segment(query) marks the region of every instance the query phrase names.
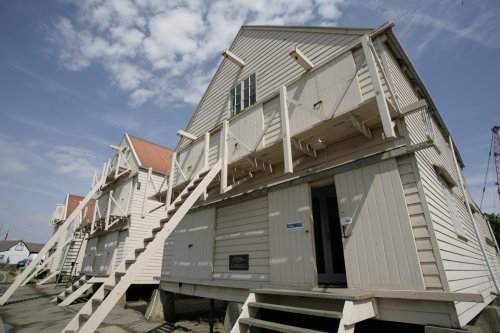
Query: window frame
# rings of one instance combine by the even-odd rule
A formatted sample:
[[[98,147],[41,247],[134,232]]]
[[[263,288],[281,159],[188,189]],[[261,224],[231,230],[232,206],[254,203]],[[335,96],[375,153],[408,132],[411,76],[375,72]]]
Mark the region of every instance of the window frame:
[[[233,86],[231,88],[229,92],[229,109],[231,117],[236,115],[255,104],[256,104],[257,90],[257,76],[256,71],[243,79]]]
[[[448,177],[444,176],[441,172],[436,172],[440,183],[441,184],[442,192],[446,202],[451,222],[454,228],[456,235],[461,239],[465,241],[469,241],[465,235],[464,227],[460,219],[460,215],[453,192],[453,187],[457,186],[455,183],[451,183],[448,181]]]

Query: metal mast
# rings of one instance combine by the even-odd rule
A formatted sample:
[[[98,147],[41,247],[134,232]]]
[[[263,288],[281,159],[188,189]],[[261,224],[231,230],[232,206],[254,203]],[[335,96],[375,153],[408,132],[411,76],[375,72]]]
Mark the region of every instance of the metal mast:
[[[500,200],[500,138],[499,136],[500,126],[495,126],[492,128],[493,136],[493,154],[495,162],[496,172],[496,178],[497,192]]]

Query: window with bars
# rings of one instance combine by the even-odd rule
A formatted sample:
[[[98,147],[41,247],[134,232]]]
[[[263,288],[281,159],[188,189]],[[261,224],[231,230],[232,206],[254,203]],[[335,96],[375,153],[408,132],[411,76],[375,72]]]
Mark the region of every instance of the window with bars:
[[[230,91],[230,105],[231,115],[235,115],[244,109],[256,103],[256,77],[255,73],[249,76],[241,82],[234,86]]]

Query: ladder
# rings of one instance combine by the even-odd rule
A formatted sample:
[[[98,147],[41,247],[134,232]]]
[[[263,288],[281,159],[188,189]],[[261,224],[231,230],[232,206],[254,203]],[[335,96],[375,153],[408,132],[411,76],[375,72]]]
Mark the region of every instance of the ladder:
[[[199,198],[206,190],[208,186],[221,170],[222,166],[222,161],[218,160],[214,166],[208,170],[203,170],[191,180],[191,181],[177,197],[167,209],[167,218],[160,220],[160,226],[152,229],[152,236],[143,239],[144,247],[137,248],[134,252],[134,258],[123,260],[104,282],[101,286],[62,331],[67,333],[72,332],[88,333],[94,332],[140,273],[144,267],[157,250],[162,248],[165,241]]]
[[[230,333],[245,333],[250,332],[252,327],[280,332],[293,333],[321,333],[332,332],[332,328],[338,326],[337,333],[353,333],[357,322],[376,317],[376,306],[373,294],[366,292],[346,289],[330,292],[324,292],[265,288],[261,289],[251,290],[243,306],[239,317]]]
[[[76,264],[83,242],[83,237],[75,232],[74,234],[74,238],[72,238],[65,252],[64,258],[59,268],[60,272],[56,282],[56,287],[60,281],[61,283],[66,276],[71,280],[74,272],[76,268]]]
[[[15,280],[4,293],[0,298],[0,306],[3,306],[12,295],[33,270],[49,251],[57,242],[62,232],[78,215],[87,204],[93,196],[101,187],[105,183],[107,170],[108,170],[108,163],[105,163],[103,169],[100,179],[95,182],[91,189],[84,198],[57,231],[53,235],[33,260]]]

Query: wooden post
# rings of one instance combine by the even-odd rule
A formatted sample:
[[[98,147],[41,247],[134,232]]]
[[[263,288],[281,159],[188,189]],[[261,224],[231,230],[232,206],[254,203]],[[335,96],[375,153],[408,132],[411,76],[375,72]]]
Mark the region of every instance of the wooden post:
[[[172,156],[171,164],[171,168],[169,174],[167,193],[166,200],[166,204],[165,206],[166,208],[167,213],[171,204],[172,195],[172,191],[174,183],[175,169],[175,163],[177,155],[177,152],[174,152]]]
[[[226,119],[223,124],[220,141],[220,158],[222,162],[221,177],[220,192],[225,193],[227,189],[228,162],[228,148],[227,144],[228,132],[228,122]]]
[[[214,299],[210,299],[209,312],[209,332],[212,333],[213,333],[214,323]]]
[[[378,108],[381,119],[384,132],[386,138],[395,138],[396,136],[394,129],[394,125],[390,115],[382,84],[381,83],[371,50],[369,44],[369,40],[367,35],[363,35],[361,39],[362,46],[366,61],[369,71],[372,83],[376,98]]]
[[[145,216],[145,208],[147,199],[147,195],[148,191],[149,183],[151,180],[152,173],[152,169],[150,166],[148,169],[148,173],[146,182],[144,190],[144,194],[143,199],[141,213],[141,218],[144,218]],[[130,196],[129,198],[129,203],[130,201]],[[127,213],[128,211],[128,206],[127,208]]]
[[[203,168],[204,170],[208,170],[209,166],[209,158],[210,138],[210,134],[208,131],[205,133],[204,144],[204,155]],[[203,200],[207,200],[208,195],[206,189],[202,195]]]
[[[287,101],[287,90],[285,86],[281,86],[280,91],[280,101],[281,123],[281,127],[283,135],[283,140],[284,162],[284,171],[286,174],[293,173],[293,166],[291,145],[288,110]]]
[[[107,208],[106,212],[105,221],[105,230],[109,229],[108,228],[110,212],[112,199],[113,190],[110,190],[109,193]]]
[[[207,169],[208,169],[209,165],[209,157],[210,139],[210,133],[208,132],[205,133],[204,148],[204,168]]]

